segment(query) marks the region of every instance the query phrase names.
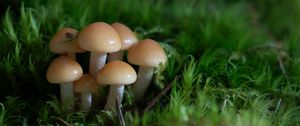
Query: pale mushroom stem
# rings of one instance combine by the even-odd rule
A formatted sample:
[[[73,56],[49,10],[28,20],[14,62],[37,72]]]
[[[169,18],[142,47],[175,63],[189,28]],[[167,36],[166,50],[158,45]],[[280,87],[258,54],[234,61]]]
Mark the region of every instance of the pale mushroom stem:
[[[81,93],[81,106],[83,111],[89,111],[92,105],[92,94],[90,93]]]
[[[96,79],[97,73],[105,64],[107,56],[107,53],[103,53],[91,52],[90,57],[90,61],[89,72],[91,76],[95,79]]]
[[[66,108],[66,110],[70,111],[74,109],[74,97],[73,86],[73,82],[70,82],[66,83],[60,84],[60,88],[61,100],[61,104],[63,108]]]
[[[117,104],[121,104],[123,97],[124,89],[124,85],[113,85],[111,86],[110,87],[109,93],[108,95],[106,104],[104,108],[104,110],[114,110],[116,107],[116,100],[118,96],[118,98],[120,103]]]
[[[117,51],[119,52],[110,53],[108,57],[108,61],[121,60],[123,60],[124,51]]]
[[[96,81],[97,77],[97,74],[99,70],[103,67],[104,67],[105,63],[106,63],[107,53],[103,53],[91,52],[90,57],[89,73]],[[92,94],[94,95],[93,101],[96,105],[97,103],[98,105],[99,101],[100,100],[96,99],[100,94],[96,91],[96,92]]]
[[[139,68],[136,82],[133,85],[133,91],[135,99],[136,100],[138,100],[143,97],[147,90],[152,80],[154,69],[153,67],[141,66]]]

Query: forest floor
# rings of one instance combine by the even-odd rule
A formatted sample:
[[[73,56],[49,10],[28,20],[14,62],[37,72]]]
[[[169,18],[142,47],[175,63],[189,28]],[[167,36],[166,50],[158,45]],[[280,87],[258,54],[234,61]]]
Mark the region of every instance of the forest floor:
[[[100,104],[92,109],[89,113],[81,111],[67,112],[60,108],[59,97],[59,86],[46,82],[46,71],[49,64],[57,56],[51,53],[48,46],[50,40],[58,30],[64,27],[71,27],[79,30],[91,23],[99,21],[109,23],[120,22],[128,26],[137,33],[139,39],[151,38],[159,42],[166,52],[168,61],[165,67],[160,67],[156,69],[153,82],[142,101],[138,103],[133,102],[130,86],[126,87],[122,109],[126,125],[169,125],[242,126],[271,126],[275,125],[290,126],[300,125],[300,32],[300,0],[225,0],[173,0],[87,0],[83,2],[79,0],[27,0],[23,3],[13,0],[1,0],[0,49],[0,126],[26,125],[118,125],[119,121],[115,113],[101,110],[104,103]],[[77,56],[79,62],[87,73],[89,52]],[[107,86],[99,90],[100,98],[104,101],[108,90]]]

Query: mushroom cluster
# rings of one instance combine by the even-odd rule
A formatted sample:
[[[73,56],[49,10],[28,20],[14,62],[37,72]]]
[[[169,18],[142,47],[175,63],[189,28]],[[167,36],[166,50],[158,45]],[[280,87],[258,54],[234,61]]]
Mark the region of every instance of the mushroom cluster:
[[[102,85],[110,85],[110,88],[104,110],[114,110],[117,104],[121,105],[125,85],[133,84],[132,88],[135,100],[138,100],[142,98],[146,92],[148,87],[152,80],[154,68],[160,64],[164,64],[167,60],[166,54],[157,42],[151,39],[147,39],[138,41],[137,37],[133,31],[125,25],[120,23],[114,23],[110,25],[103,22],[96,22],[87,26],[80,31],[70,28],[64,28],[57,32],[51,40],[49,44],[51,52],[62,55],[52,61],[48,68],[46,77],[49,82],[52,83],[60,84],[61,106],[70,111],[74,110],[75,101],[77,100],[74,94],[76,93],[80,94],[79,102],[83,111],[89,111],[93,103],[93,93],[97,92],[98,88]],[[88,51],[90,52],[89,68],[88,73],[83,74],[83,70],[79,63],[76,60],[75,53],[83,53]],[[123,61],[124,51],[128,51],[127,59],[128,63]],[[129,64],[139,65],[138,72]]]

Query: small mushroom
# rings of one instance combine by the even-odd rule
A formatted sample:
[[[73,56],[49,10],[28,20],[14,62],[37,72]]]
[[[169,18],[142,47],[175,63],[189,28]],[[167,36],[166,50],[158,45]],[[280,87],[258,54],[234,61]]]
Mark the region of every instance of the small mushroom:
[[[63,28],[55,34],[53,38],[50,40],[49,45],[50,51],[57,54],[66,54],[74,59],[75,59],[75,53],[81,53],[86,51],[80,47],[77,41],[77,33],[78,31],[74,29],[70,28]]]
[[[74,82],[74,90],[76,93],[80,93],[81,97],[80,101],[81,103],[82,110],[87,111],[89,111],[92,105],[92,93],[97,91],[97,83],[90,75],[86,74],[84,74],[80,79]]]
[[[82,67],[76,61],[71,58],[67,56],[61,56],[57,58],[49,65],[46,76],[47,80],[51,83],[60,84],[61,103],[63,107],[64,107],[68,110],[73,110],[74,106],[74,98],[73,85],[73,81],[79,80],[83,73]]]
[[[109,93],[107,98],[107,102],[104,108],[104,110],[110,110],[115,109],[116,105],[116,99],[118,96],[120,104],[119,102],[118,104],[120,105],[123,97],[124,89],[124,85],[128,85],[134,83],[136,80],[137,76],[135,70],[128,64],[122,61],[112,61],[108,63],[98,72],[97,78],[97,82],[101,85],[111,85],[110,88]]]
[[[119,36],[117,32],[109,25],[105,23],[101,22],[97,22],[91,24],[86,27],[79,33],[78,38],[79,43],[80,47],[91,52],[90,56],[90,60],[89,73],[94,79],[96,79],[97,73],[105,64],[107,55],[107,53],[110,53],[119,51],[121,47],[121,44]]]
[[[112,53],[111,52],[108,56],[108,61],[117,60],[123,60],[124,50],[127,50],[135,44],[136,44],[138,40],[137,39],[136,35],[134,34],[132,30],[125,25],[121,23],[113,23],[111,26],[117,31],[120,37],[121,41],[121,47],[120,51]]]
[[[146,39],[139,42],[129,50],[127,57],[129,63],[137,65],[139,65],[138,75],[137,80],[135,84],[133,84],[133,92],[136,100],[138,100],[142,97],[143,97],[150,84],[152,80],[154,69],[154,68],[159,66],[160,63],[164,64],[167,60],[167,59],[166,55],[164,51],[156,41],[150,39]]]

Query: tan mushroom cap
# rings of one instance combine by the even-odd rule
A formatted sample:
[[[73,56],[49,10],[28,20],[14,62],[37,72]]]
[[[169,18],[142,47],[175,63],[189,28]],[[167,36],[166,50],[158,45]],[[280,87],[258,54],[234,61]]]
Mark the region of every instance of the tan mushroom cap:
[[[84,52],[86,51],[80,47],[77,41],[76,36],[77,38],[77,33],[78,31],[74,29],[70,28],[63,28],[54,35],[54,36],[50,41],[49,45],[51,52],[59,54],[69,53],[73,53]]]
[[[74,82],[74,91],[78,93],[92,93],[97,91],[98,85],[94,78],[88,74],[84,74],[80,79]]]
[[[78,39],[80,47],[84,49],[92,52],[107,53],[115,52],[119,51],[121,47],[121,43],[120,38],[117,32],[109,25],[105,23],[101,22],[95,22],[97,23],[93,23],[84,28],[79,34]]]
[[[127,56],[128,60],[128,62],[133,64],[143,66],[156,67],[161,63],[165,64],[164,63],[168,60],[164,51],[156,41],[150,39],[146,39],[139,42],[130,49]]]
[[[137,78],[137,75],[134,69],[128,64],[122,61],[112,61],[108,63],[98,72],[97,78],[97,82],[102,85],[127,85],[131,84],[135,82]]]
[[[49,82],[52,83],[65,83],[74,81],[80,79],[83,73],[82,67],[76,61],[71,58],[67,56],[61,56],[57,58],[49,65],[46,77]]]
[[[121,49],[119,50],[126,50],[130,48],[132,46],[137,43],[138,40],[136,36],[132,30],[125,25],[121,23],[113,23],[111,26],[117,31],[120,37],[121,41]]]

